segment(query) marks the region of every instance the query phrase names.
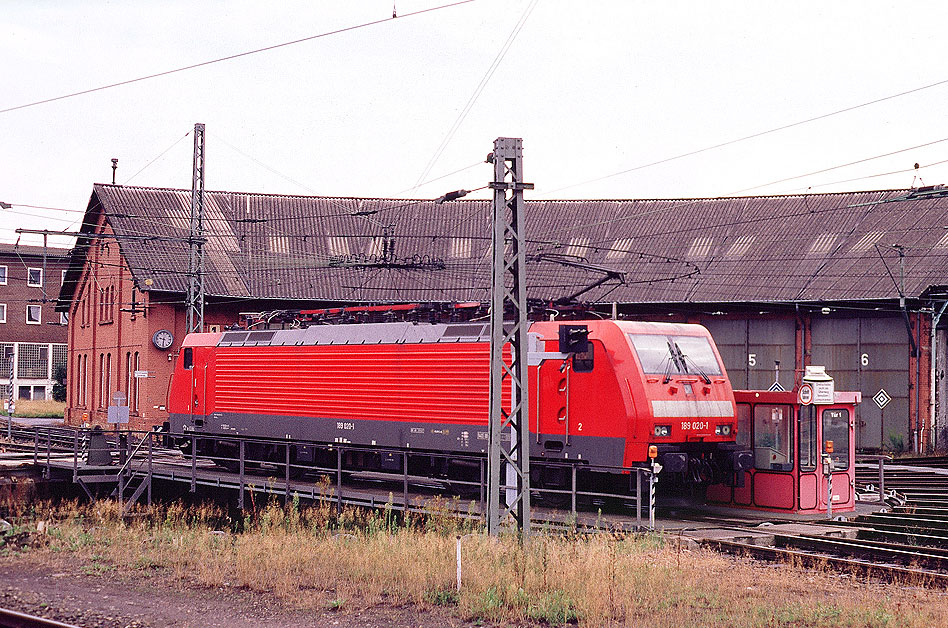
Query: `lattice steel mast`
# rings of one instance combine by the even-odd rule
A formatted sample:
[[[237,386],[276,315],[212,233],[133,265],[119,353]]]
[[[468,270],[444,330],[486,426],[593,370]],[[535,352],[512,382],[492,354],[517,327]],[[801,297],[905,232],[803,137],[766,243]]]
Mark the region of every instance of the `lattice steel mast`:
[[[494,190],[493,211],[491,314],[491,356],[488,470],[488,493],[487,516],[489,534],[497,534],[504,519],[510,513],[525,537],[530,534],[530,491],[528,346],[523,189],[533,189],[533,184],[523,183],[522,166],[522,138],[497,138],[488,159],[494,166],[494,180],[488,186]],[[509,379],[511,405],[509,412],[502,404],[504,382]],[[510,345],[510,363],[504,361],[504,348]],[[505,313],[512,315],[505,327]],[[503,440],[509,434],[509,448]],[[505,489],[501,491],[502,477]]]
[[[188,290],[186,307],[187,315],[186,319],[187,333],[203,332],[204,324],[204,270],[203,233],[205,169],[205,124],[196,122],[194,129],[194,142],[191,211],[189,242]]]

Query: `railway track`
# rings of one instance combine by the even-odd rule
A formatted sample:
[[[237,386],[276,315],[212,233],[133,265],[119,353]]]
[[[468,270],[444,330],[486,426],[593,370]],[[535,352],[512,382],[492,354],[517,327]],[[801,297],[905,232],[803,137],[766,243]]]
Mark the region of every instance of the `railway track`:
[[[64,623],[54,620],[23,613],[9,609],[0,608],[0,628],[79,628],[78,626]]]
[[[723,551],[771,561],[793,562],[811,567],[825,567],[861,575],[866,575],[923,586],[948,587],[948,557],[923,555],[914,548],[901,550],[885,544],[877,545],[811,536],[780,536],[773,546],[764,546],[735,541],[721,540],[707,540],[702,544]],[[926,566],[919,568],[920,562]]]
[[[723,551],[751,556],[765,560],[788,561],[926,586],[948,587],[948,457],[885,461],[881,483],[878,465],[857,466],[856,481],[861,493],[877,494],[882,483],[887,503],[876,512],[824,523],[840,527],[841,536],[820,536],[808,534],[774,534],[772,542],[763,545],[735,540],[707,540],[703,544]]]
[[[854,538],[828,537],[811,534],[775,534],[769,546],[730,540],[706,540],[703,544],[725,551],[739,553],[769,560],[790,560],[803,564],[821,565],[854,573],[874,574],[883,578],[942,587],[948,585],[948,470],[936,467],[914,468],[903,465],[885,465],[885,493],[894,489],[907,504],[845,521],[830,522]],[[431,498],[443,498],[450,489],[428,480],[383,474],[355,473],[345,489],[347,497],[341,501],[338,495],[326,497],[353,505],[377,508],[391,502],[393,494],[404,493],[405,508]],[[238,476],[216,468],[208,461],[201,461],[196,468],[189,458],[176,451],[155,450],[154,463],[162,466],[169,477],[198,475],[197,482],[210,486],[231,483],[236,485]],[[76,433],[68,428],[29,428],[14,426],[16,447],[24,451],[39,451],[41,456],[60,450],[73,451]],[[598,528],[638,530],[637,522],[619,512],[605,513],[600,506],[596,516],[580,512],[571,525],[591,530]],[[538,525],[555,525],[563,520],[566,512],[553,508],[538,508],[534,514]],[[273,482],[261,476],[248,475],[238,480],[242,490],[259,490],[259,485]],[[285,490],[304,494],[318,482],[310,474],[309,481],[302,480],[290,482]],[[866,486],[878,481],[878,471],[867,467],[857,472],[857,482]],[[721,524],[728,529],[740,529],[737,520]],[[276,464],[276,475],[284,474],[281,466]],[[330,472],[318,476],[333,477]]]

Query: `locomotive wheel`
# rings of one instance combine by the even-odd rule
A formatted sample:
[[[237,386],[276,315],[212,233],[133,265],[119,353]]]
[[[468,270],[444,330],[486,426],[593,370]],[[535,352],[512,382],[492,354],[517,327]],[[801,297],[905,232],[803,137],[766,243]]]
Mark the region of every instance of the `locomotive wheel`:
[[[539,491],[539,498],[541,502],[553,508],[561,509],[570,507],[572,502],[570,493],[549,492],[550,490],[563,491],[570,491],[571,470],[566,467],[548,467],[544,466],[540,468],[538,487]]]

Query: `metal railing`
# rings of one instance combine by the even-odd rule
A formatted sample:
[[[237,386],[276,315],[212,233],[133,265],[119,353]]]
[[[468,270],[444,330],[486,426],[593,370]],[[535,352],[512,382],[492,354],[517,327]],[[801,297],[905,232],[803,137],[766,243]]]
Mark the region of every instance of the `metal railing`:
[[[93,497],[85,482],[111,480],[124,515],[144,493],[151,504],[153,478],[186,483],[193,494],[199,485],[237,490],[237,507],[245,509],[247,495],[254,492],[281,496],[286,502],[295,498],[332,502],[339,513],[347,504],[372,508],[384,507],[406,512],[426,512],[426,497],[464,495],[477,497],[463,503],[477,505],[476,517],[483,518],[486,512],[487,488],[487,460],[483,456],[339,444],[317,446],[332,453],[330,465],[324,454],[321,464],[295,462],[292,455],[295,447],[315,447],[312,442],[211,436],[190,433],[173,435],[152,431],[99,432],[98,438],[92,438],[93,430],[80,428],[16,427],[19,436],[33,441],[33,463],[42,468],[45,479],[55,470],[70,470],[73,482],[79,483]],[[636,528],[655,529],[656,476],[648,467],[622,467],[543,460],[546,469],[559,469],[564,480],[553,486],[536,486],[531,489],[534,495],[550,505],[551,516],[558,514],[576,515],[611,502],[623,509],[634,506]],[[412,474],[414,463],[434,460],[462,464],[470,471],[467,477],[439,477]],[[346,460],[376,454],[394,462],[384,469],[367,470]],[[229,456],[199,454],[199,442],[211,440],[225,445],[235,452]],[[383,499],[357,482],[380,485],[390,497]],[[108,465],[88,465],[87,461],[108,450]],[[264,460],[248,454],[263,447],[276,454]],[[616,478],[625,478],[624,490],[616,490]],[[126,500],[126,494],[137,478],[141,480]],[[605,487],[598,480],[608,477],[613,488]],[[186,445],[184,455],[172,442]],[[517,489],[501,482],[501,491]],[[306,481],[305,477],[318,476],[318,481]]]

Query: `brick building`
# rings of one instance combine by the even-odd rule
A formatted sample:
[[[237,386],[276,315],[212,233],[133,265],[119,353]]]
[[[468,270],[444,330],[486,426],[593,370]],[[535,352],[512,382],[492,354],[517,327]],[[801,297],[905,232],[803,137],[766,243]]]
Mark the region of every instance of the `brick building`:
[[[856,432],[860,448],[927,449],[948,443],[945,369],[948,364],[948,269],[944,263],[948,254],[948,196],[936,188],[790,196],[662,200],[585,200],[527,201],[528,293],[545,315],[559,315],[578,299],[602,315],[699,322],[711,329],[736,387],[767,388],[776,381],[789,390],[806,364],[823,364],[836,378],[838,388],[863,392]],[[211,327],[236,323],[240,312],[337,304],[489,302],[490,202],[464,199],[440,204],[427,200],[338,198],[206,192],[206,323]],[[58,308],[70,311],[68,421],[102,423],[111,390],[126,393],[132,408],[132,425],[142,427],[163,422],[170,365],[184,333],[190,191],[96,184]],[[169,330],[174,340],[168,349],[155,346],[154,335]]]
[[[66,365],[66,314],[57,312],[55,307],[68,263],[69,250],[18,245],[0,244],[0,395],[6,404],[10,396],[11,386],[15,399],[50,399],[57,367]]]

